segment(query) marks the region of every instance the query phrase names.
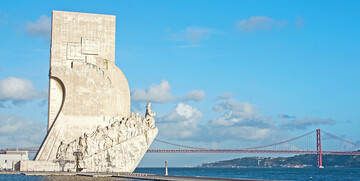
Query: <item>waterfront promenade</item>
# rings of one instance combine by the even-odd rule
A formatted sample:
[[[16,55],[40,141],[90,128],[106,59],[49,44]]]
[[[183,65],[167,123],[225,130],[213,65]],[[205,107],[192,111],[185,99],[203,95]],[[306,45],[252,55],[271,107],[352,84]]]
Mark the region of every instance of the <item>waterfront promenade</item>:
[[[47,176],[51,177],[51,180],[60,180],[64,177],[74,177],[74,180],[76,180],[75,177],[77,177],[81,180],[86,177],[91,178],[97,178],[101,181],[101,178],[111,178],[111,180],[117,180],[117,179],[121,180],[125,179],[134,180],[149,180],[172,181],[182,181],[205,180],[214,181],[218,180],[241,181],[260,181],[262,180],[254,179],[247,179],[233,178],[211,177],[198,177],[188,176],[160,175],[141,173],[97,173],[83,172],[85,173],[79,172],[27,172],[17,171],[13,171],[11,172],[0,172],[0,174],[21,174],[31,176]]]

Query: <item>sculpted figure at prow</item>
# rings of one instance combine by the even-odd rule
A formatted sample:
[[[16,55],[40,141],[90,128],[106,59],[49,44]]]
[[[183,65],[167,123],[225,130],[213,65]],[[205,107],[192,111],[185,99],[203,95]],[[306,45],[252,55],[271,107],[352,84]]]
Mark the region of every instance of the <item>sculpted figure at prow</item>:
[[[151,102],[147,103],[146,107],[145,120],[146,124],[150,129],[155,128],[155,119],[152,117],[156,116],[156,113],[152,110],[151,109],[151,103],[149,103]]]

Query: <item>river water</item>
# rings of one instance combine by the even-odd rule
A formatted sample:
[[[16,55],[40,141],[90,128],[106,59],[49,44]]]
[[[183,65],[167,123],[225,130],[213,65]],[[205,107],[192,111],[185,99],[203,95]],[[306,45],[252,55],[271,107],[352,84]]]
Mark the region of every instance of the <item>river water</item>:
[[[360,181],[360,168],[326,168],[322,169],[314,168],[168,168],[169,175],[201,176],[214,177],[244,178],[257,179],[282,180],[307,181],[332,181],[330,180],[341,181],[345,180],[352,181]],[[105,181],[110,180],[120,180],[122,179],[106,178],[94,178],[74,176],[36,176],[14,175],[0,175],[0,180],[9,180],[20,181],[24,180],[28,181],[53,180],[103,180]],[[154,174],[163,175],[165,172],[164,168],[137,168],[134,172],[141,173],[147,173]]]
[[[317,168],[169,168],[168,171],[169,175],[176,175],[199,176],[218,177],[241,178],[257,179],[280,180],[294,180],[298,181],[321,180],[327,181],[330,180],[336,180],[340,181],[344,180],[355,181],[360,181],[360,168],[325,168],[321,169]],[[135,172],[144,173],[161,174],[165,174],[164,168],[137,168]]]

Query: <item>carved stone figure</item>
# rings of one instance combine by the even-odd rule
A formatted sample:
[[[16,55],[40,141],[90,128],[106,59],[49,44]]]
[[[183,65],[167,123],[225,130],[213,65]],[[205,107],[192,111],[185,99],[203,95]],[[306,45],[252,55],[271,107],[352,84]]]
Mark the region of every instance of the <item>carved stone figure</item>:
[[[91,155],[95,154],[97,149],[97,142],[96,137],[95,133],[96,134],[98,130],[95,131],[88,136],[87,140],[88,150],[88,154]]]
[[[77,144],[76,145],[77,140],[75,140],[73,141],[67,145],[66,152],[66,159],[69,160],[73,160],[74,158],[73,154],[76,150]]]
[[[57,151],[56,158],[57,159],[63,160],[65,158],[66,146],[62,140],[60,143],[60,146],[59,146]]]
[[[99,134],[98,139],[98,150],[101,151],[105,149],[105,147],[107,136],[107,132],[106,134],[104,130],[106,129],[101,129],[101,134]]]
[[[111,126],[109,130],[108,137],[110,138],[111,142],[111,146],[115,145],[117,141],[117,133],[118,131],[116,125],[118,124],[111,124]]]
[[[93,136],[94,136],[95,144],[94,142],[95,146],[94,144],[95,153],[99,152],[98,151],[98,150],[102,150],[103,148],[103,133],[101,129],[100,130],[99,125],[96,130],[96,131]]]
[[[88,137],[86,133],[84,133],[83,146],[84,147],[83,151],[83,155],[86,156],[89,154],[88,138]]]
[[[156,116],[155,112],[152,110],[151,109],[151,103],[149,102],[146,106],[145,121],[149,129],[150,128],[154,128],[155,126],[155,119],[152,117]]]
[[[104,148],[104,150],[110,148],[112,145],[113,140],[110,138],[110,134],[111,132],[108,126],[106,126],[104,130],[104,135],[103,135],[105,139]]]

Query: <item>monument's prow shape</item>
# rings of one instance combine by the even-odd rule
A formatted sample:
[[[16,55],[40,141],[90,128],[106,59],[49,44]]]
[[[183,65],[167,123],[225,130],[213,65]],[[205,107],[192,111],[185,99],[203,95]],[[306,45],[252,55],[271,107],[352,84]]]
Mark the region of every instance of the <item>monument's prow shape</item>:
[[[53,11],[52,22],[51,49],[49,79],[48,133],[37,154],[34,161],[21,162],[20,170],[38,170],[61,171],[75,169],[75,160],[79,159],[81,168],[90,171],[122,171],[133,172],[158,132],[155,126],[153,117],[155,113],[150,109],[151,104],[148,104],[146,118],[141,118],[138,114],[130,113],[130,93],[128,83],[123,73],[115,64],[115,16],[57,11]],[[80,157],[76,158],[74,153],[80,153]]]

